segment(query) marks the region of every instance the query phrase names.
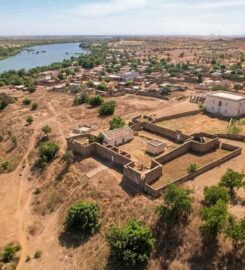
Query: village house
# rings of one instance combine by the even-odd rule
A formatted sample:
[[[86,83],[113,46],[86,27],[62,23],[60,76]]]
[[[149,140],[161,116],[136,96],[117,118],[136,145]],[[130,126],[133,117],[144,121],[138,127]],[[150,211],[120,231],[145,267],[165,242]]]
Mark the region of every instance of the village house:
[[[208,94],[206,97],[205,104],[204,104],[207,111],[216,114],[221,115],[227,117],[238,117],[245,114],[245,96],[227,92],[214,92],[216,93]]]
[[[153,155],[158,155],[163,152],[164,152],[166,148],[166,144],[158,140],[150,140],[152,141],[148,141],[147,144],[146,152],[147,152]]]
[[[115,146],[121,145],[133,140],[134,136],[134,131],[132,130],[127,126],[126,127],[120,128],[113,130],[106,131],[102,133],[102,134],[104,138],[104,143],[107,144]]]

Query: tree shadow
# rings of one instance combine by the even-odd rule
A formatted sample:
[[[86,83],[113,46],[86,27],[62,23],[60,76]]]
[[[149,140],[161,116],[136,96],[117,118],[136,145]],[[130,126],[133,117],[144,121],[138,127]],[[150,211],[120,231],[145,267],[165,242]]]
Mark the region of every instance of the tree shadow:
[[[73,248],[73,249],[77,248],[88,241],[91,235],[87,234],[78,234],[65,231],[62,231],[59,236],[58,238],[59,240],[59,244],[63,247],[69,248]]]
[[[195,250],[189,260],[191,270],[211,270],[216,269],[215,262],[217,258],[218,250],[218,241],[215,239],[208,239],[202,238],[202,243],[200,249]]]
[[[122,261],[118,261],[115,257],[111,256],[110,255],[107,261],[107,266],[106,264],[105,270],[143,270],[147,269],[147,264],[144,264],[132,266],[124,264]]]
[[[155,250],[153,253],[153,258],[158,258],[160,262],[161,268],[161,270],[168,270],[172,261],[174,261],[177,255],[180,246],[182,245],[183,241],[183,232],[184,226],[178,226],[168,227],[164,228],[162,221],[159,219],[154,230],[155,239],[157,239],[155,246]]]

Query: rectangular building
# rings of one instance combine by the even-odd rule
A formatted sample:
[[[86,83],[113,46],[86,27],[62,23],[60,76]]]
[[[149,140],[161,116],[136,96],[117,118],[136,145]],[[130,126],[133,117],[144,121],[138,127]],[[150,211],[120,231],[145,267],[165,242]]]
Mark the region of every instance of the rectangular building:
[[[225,117],[238,117],[244,115],[245,115],[245,96],[228,92],[215,92],[207,95],[206,98],[204,105],[205,105],[206,111],[207,111],[214,114],[221,115]]]

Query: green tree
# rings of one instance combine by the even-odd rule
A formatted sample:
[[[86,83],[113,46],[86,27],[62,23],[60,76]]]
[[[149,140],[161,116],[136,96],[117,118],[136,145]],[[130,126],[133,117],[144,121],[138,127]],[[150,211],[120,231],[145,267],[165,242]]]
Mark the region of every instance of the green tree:
[[[100,116],[113,115],[115,110],[116,105],[115,101],[107,101],[109,102],[105,102],[100,106],[99,113]]]
[[[78,95],[74,98],[73,104],[74,102],[74,105],[78,105],[86,103],[89,103],[89,97],[86,93],[82,93],[84,94]]]
[[[236,253],[239,249],[244,248],[245,244],[245,217],[244,217],[239,221],[238,221],[232,216],[230,216],[229,219],[228,225],[225,231],[226,236],[232,240],[234,250]]]
[[[107,91],[108,89],[107,85],[104,83],[100,83],[99,86],[98,84],[96,88],[99,90],[103,91]]]
[[[218,200],[222,200],[226,203],[228,203],[230,198],[229,194],[226,188],[225,187],[217,186],[212,186],[208,187],[205,187],[204,190],[204,202],[206,206],[211,206],[216,204]]]
[[[216,204],[210,207],[204,207],[200,209],[200,217],[203,222],[200,226],[200,231],[202,236],[207,239],[214,239],[214,241],[217,237],[225,228],[228,216],[227,205],[224,201],[220,200],[218,200]]]
[[[47,141],[49,142],[40,143],[39,146],[38,151],[38,155],[40,159],[40,160],[43,164],[44,165],[52,160],[55,156],[59,149],[59,147],[56,143]]]
[[[126,126],[125,125],[125,121],[120,117],[118,116],[116,116],[112,118],[113,119],[109,121],[110,129],[111,130],[112,130]]]
[[[193,211],[192,206],[192,198],[190,197],[191,191],[187,189],[184,189],[173,184],[170,184],[166,189],[163,195],[164,203],[164,204],[157,207],[157,211],[159,214],[161,220],[166,227],[169,228],[175,225],[177,225],[186,224],[190,215]]]
[[[82,201],[78,203],[77,203],[70,207],[67,213],[64,226],[66,231],[79,233],[84,234],[92,234],[96,232],[100,225],[100,210],[98,204],[92,202]]]
[[[193,163],[192,164],[191,163],[187,169],[188,174],[189,173],[193,173],[196,172],[198,167],[197,168],[197,164]]]
[[[73,152],[71,150],[67,150],[64,155],[63,154],[62,160],[68,162],[68,163],[72,163],[75,157],[74,156]]]
[[[16,147],[17,145],[17,140],[16,136],[12,135],[11,134],[10,139],[13,145],[13,147]]]
[[[139,222],[134,220],[129,222],[120,230],[119,228],[115,227],[110,228],[106,234],[106,239],[110,246],[111,250],[111,256],[119,263],[127,266],[131,268],[131,267],[142,266],[146,264],[148,260],[154,243],[154,239],[150,230],[148,227],[144,226]]]
[[[244,185],[243,180],[245,176],[245,174],[244,173],[240,173],[235,171],[231,169],[227,169],[226,173],[221,177],[221,180],[219,184],[221,186],[223,186],[229,189],[230,196],[233,197],[235,196],[235,187],[237,190]]]
[[[12,244],[8,244],[10,245],[5,246],[3,250],[0,254],[0,262],[7,263],[8,263],[14,260],[16,252],[18,252],[20,250],[20,246],[18,245]]]
[[[95,87],[94,86],[94,82],[92,80],[88,80],[86,84],[89,88]]]
[[[94,107],[99,106],[103,103],[103,98],[102,97],[97,95],[98,96],[94,96],[90,98],[89,103],[90,105]]]
[[[200,84],[203,82],[203,78],[202,74],[199,73],[198,76],[197,83]]]

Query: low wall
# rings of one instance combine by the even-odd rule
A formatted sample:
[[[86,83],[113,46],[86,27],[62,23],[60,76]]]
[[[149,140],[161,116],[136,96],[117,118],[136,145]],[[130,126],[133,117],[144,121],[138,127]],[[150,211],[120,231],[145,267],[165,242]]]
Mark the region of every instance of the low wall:
[[[202,111],[203,113],[203,109],[199,109],[197,110],[189,111],[185,112],[172,115],[164,116],[157,118],[154,119],[154,122],[158,122],[166,120],[175,119],[173,118],[178,118],[182,117],[189,116],[201,113]]]
[[[144,182],[143,181],[141,172],[140,172],[133,168],[134,164],[134,162],[130,162],[130,163],[125,166],[124,166],[123,170],[123,174],[128,180],[132,181],[142,187],[144,186]]]
[[[219,138],[215,138],[213,139],[208,142],[204,143],[200,143],[196,141],[191,140],[191,150],[195,152],[202,153],[206,153],[212,150],[213,149],[217,148],[221,145],[220,144]]]
[[[179,131],[173,131],[173,130],[158,126],[152,123],[146,122],[143,123],[143,128],[147,131],[149,131],[156,134],[169,138],[176,141],[182,142],[182,143],[186,141],[186,139],[190,139],[191,137]]]
[[[233,134],[217,134],[215,135],[221,138],[233,140],[245,142],[245,135]]]
[[[162,176],[162,168],[161,164],[160,164],[157,162],[153,160],[152,161],[152,167],[149,171],[145,173],[144,180],[145,183],[150,184],[154,183],[154,182]]]

